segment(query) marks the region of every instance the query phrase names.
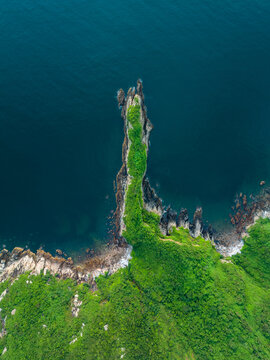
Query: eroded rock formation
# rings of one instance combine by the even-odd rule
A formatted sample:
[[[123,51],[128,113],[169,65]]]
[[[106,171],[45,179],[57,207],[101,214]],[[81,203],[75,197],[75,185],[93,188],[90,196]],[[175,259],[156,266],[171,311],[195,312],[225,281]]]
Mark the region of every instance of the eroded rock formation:
[[[66,260],[65,258],[54,257],[49,253],[39,250],[35,253],[21,248],[14,248],[12,252],[4,250],[0,253],[0,282],[8,279],[9,278],[16,278],[20,275],[28,271],[32,274],[36,275],[49,271],[52,275],[56,275],[60,278],[71,278],[78,282],[86,282],[95,287],[95,278],[102,274],[108,273],[111,274],[115,272],[119,269],[128,265],[128,261],[131,257],[132,246],[127,245],[123,247],[112,246],[101,254],[87,261],[80,265],[74,265],[73,261],[70,258]]]
[[[151,211],[161,216],[163,214],[164,210],[162,203],[162,201],[158,196],[155,191],[150,185],[149,179],[146,177],[144,177],[142,187],[143,185],[143,199],[145,208],[147,211]]]

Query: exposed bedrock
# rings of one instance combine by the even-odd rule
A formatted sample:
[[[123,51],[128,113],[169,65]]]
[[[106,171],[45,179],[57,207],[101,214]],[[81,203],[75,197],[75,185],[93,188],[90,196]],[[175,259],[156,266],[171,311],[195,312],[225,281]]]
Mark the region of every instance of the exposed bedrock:
[[[189,228],[190,230],[191,235],[196,238],[197,237],[201,235],[203,235],[203,227],[202,212],[202,208],[197,208],[195,212],[193,217],[193,221]]]
[[[195,238],[201,236],[207,240],[214,241],[215,237],[215,232],[211,225],[207,226],[203,223],[202,216],[202,208],[197,208],[193,216],[193,220],[190,222],[187,209],[182,209],[178,215],[176,211],[174,211],[169,205],[161,216],[160,225],[161,232],[165,235],[169,235],[173,228],[174,227],[178,228],[182,227],[189,230],[190,234]]]
[[[188,213],[187,209],[182,209],[179,214],[178,217],[177,223],[177,227],[182,227],[186,229],[189,229],[189,224],[190,226]]]
[[[120,247],[112,246],[100,255],[93,258],[80,265],[74,265],[71,258],[67,259],[56,257],[54,257],[49,253],[39,250],[35,253],[18,247],[14,248],[12,252],[4,249],[0,254],[0,282],[4,281],[10,278],[14,279],[20,275],[28,271],[32,274],[37,275],[42,272],[45,273],[49,271],[51,274],[63,279],[70,278],[78,282],[87,282],[95,289],[95,278],[102,274],[108,273],[111,274],[119,269],[128,265],[128,261],[131,257],[132,246]]]
[[[154,212],[159,215],[161,216],[163,214],[164,210],[162,203],[162,201],[158,196],[155,191],[150,185],[149,179],[145,177],[144,176],[142,187],[143,185],[143,196],[144,206],[146,210]]]
[[[177,226],[177,212],[175,212],[169,205],[168,207],[163,213],[160,220],[160,228],[162,232],[164,235],[168,235],[173,228]]]

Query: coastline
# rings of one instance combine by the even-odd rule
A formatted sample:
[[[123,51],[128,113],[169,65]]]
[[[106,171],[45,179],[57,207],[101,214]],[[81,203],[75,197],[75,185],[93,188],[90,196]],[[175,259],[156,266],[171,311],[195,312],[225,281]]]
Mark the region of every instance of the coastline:
[[[147,116],[147,111],[144,101],[142,81],[138,79],[136,88],[130,88],[126,95],[121,88],[117,94],[117,99],[124,125],[124,139],[122,147],[122,165],[116,177],[117,186],[116,193],[116,208],[113,218],[113,242],[99,254],[83,261],[76,266],[71,258],[55,257],[49,253],[38,249],[36,253],[16,247],[10,252],[5,249],[0,252],[0,281],[4,281],[9,278],[16,278],[21,274],[28,271],[34,274],[49,271],[60,278],[70,278],[78,282],[87,282],[95,289],[95,278],[101,274],[111,274],[128,265],[128,261],[131,257],[132,246],[128,245],[123,235],[126,228],[124,220],[126,197],[132,178],[128,166],[128,157],[131,145],[128,133],[131,126],[128,121],[128,108],[136,103],[140,106],[140,121],[142,128],[142,143],[146,150],[146,156],[148,155],[150,134],[153,126]],[[246,229],[253,224],[261,217],[270,217],[270,189],[266,188],[248,205],[246,196],[241,195],[237,201],[235,214],[231,216],[233,228],[219,233],[209,225],[203,223],[202,208],[197,208],[191,220],[187,210],[183,209],[178,213],[169,206],[165,207],[162,200],[151,186],[146,174],[146,167],[142,179],[141,187],[143,198],[143,208],[159,216],[159,227],[162,234],[168,236],[174,227],[187,229],[193,238],[201,237],[213,244],[218,252],[224,256],[231,256],[241,251],[244,244],[243,238],[247,235]]]

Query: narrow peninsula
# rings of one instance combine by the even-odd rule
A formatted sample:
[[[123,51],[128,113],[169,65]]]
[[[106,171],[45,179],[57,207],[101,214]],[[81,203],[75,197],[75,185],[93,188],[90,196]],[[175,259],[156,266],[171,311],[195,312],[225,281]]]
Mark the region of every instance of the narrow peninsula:
[[[205,225],[202,219],[202,209],[197,208],[191,221],[185,208],[177,212],[169,207],[165,207],[146,176],[150,132],[153,127],[147,116],[142,85],[139,80],[136,88],[130,88],[126,96],[123,90],[118,91],[118,100],[124,124],[124,139],[122,155],[123,164],[117,176],[116,207],[114,218],[114,237],[107,251],[82,264],[74,265],[72,259],[63,259],[38,250],[37,254],[16,247],[11,253],[4,249],[0,255],[1,266],[0,279],[0,319],[1,323],[0,344],[1,358],[6,359],[105,360],[119,359],[130,360],[270,360],[270,229],[268,192],[256,200],[256,204],[246,205],[243,221],[239,218],[240,227],[224,240],[211,226]],[[235,246],[240,247],[238,253],[232,256]]]

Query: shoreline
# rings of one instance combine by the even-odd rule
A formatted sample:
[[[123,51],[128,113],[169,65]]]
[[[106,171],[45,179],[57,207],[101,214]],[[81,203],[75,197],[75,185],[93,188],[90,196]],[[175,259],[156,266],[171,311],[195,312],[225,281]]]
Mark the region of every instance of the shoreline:
[[[130,127],[127,116],[129,107],[135,104],[140,106],[140,122],[142,126],[142,143],[145,147],[147,157],[149,149],[149,138],[153,126],[147,116],[147,111],[144,101],[142,81],[138,79],[136,88],[130,88],[126,95],[121,88],[117,94],[117,99],[124,125],[124,139],[122,147],[122,165],[116,177],[116,209],[112,218],[112,230],[113,240],[98,253],[93,253],[75,265],[73,259],[62,257],[63,253],[58,248],[57,252],[59,256],[55,256],[42,250],[38,250],[34,253],[27,249],[16,247],[11,251],[4,249],[0,252],[0,281],[17,277],[21,274],[28,271],[34,274],[49,271],[60,278],[70,278],[76,281],[89,283],[94,290],[95,286],[95,278],[101,274],[111,274],[123,267],[127,266],[131,255],[132,247],[128,244],[123,236],[125,225],[124,221],[126,196],[132,177],[129,172],[128,159],[131,143],[128,134]],[[165,207],[162,200],[151,186],[149,180],[146,175],[147,169],[145,169],[141,185],[144,209],[156,213],[160,219],[159,225],[162,235],[169,235],[173,228],[178,228],[182,227],[189,230],[190,235],[195,238],[199,236],[212,243],[218,252],[224,256],[231,256],[241,251],[244,244],[243,238],[247,235],[246,231],[248,227],[255,223],[259,217],[270,217],[270,188],[264,188],[261,193],[252,199],[251,203],[248,203],[246,195],[241,194],[237,197],[234,214],[230,214],[232,227],[222,231],[217,231],[203,221],[201,206],[197,208],[190,220],[187,209],[183,208],[178,213],[172,209],[170,205]]]

